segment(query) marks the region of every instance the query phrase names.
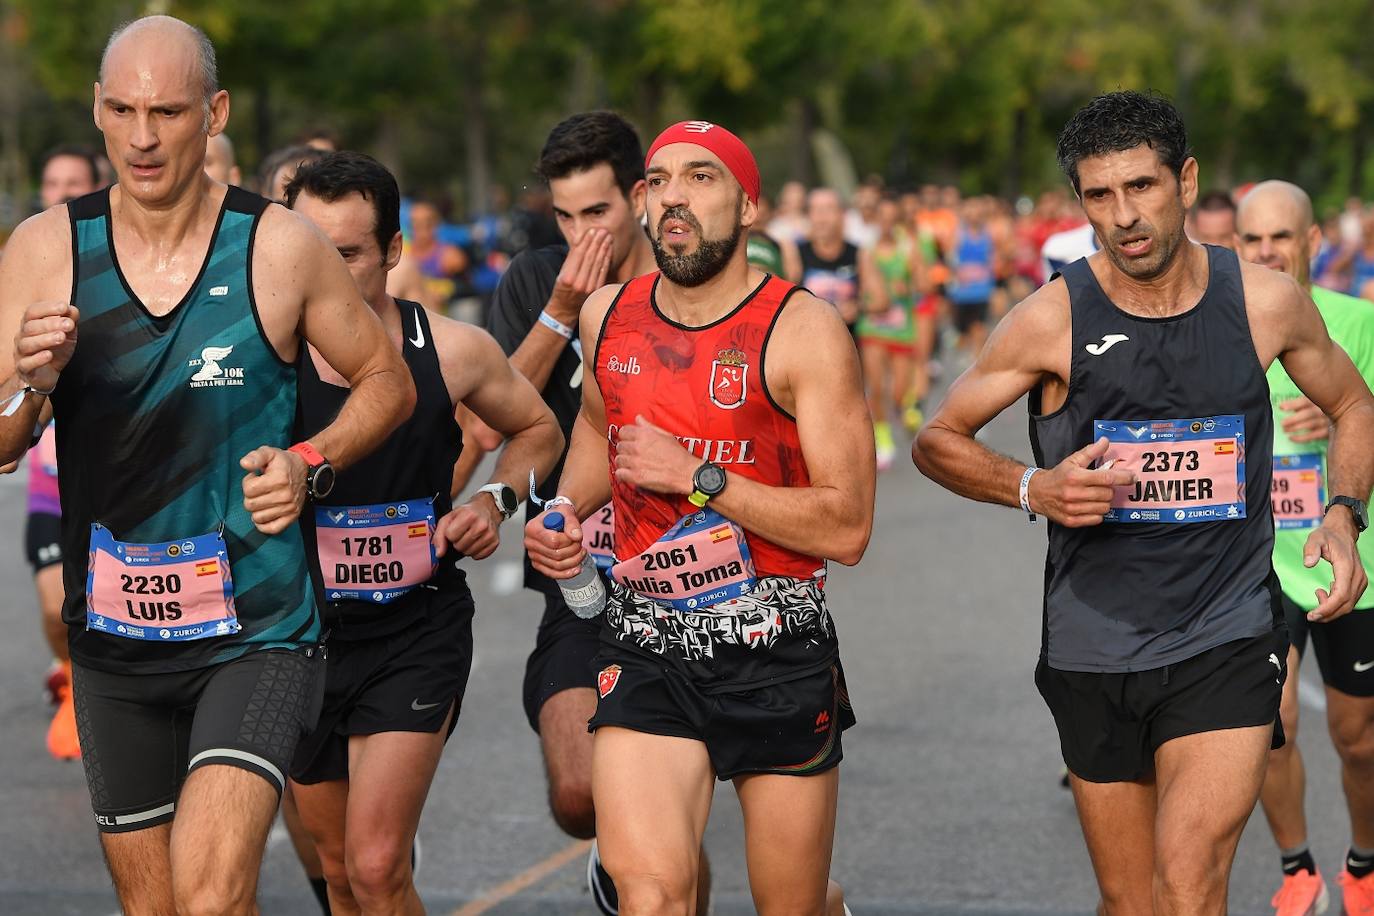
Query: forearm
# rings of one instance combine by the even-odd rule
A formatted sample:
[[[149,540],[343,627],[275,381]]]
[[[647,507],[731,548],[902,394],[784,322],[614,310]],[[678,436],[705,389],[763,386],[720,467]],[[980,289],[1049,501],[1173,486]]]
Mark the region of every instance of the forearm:
[[[1333,422],[1328,455],[1328,497],[1342,495],[1368,500],[1374,488],[1374,401],[1362,400]]]
[[[829,486],[787,487],[770,486],[727,471],[726,489],[709,503],[710,507],[747,530],[785,548],[851,565],[861,558],[871,533],[872,516],[860,494]]]
[[[571,443],[556,493],[572,499],[578,520],[583,519],[605,504],[611,499],[609,455],[605,431],[596,428],[585,415],[580,413],[573,430]]]
[[[1020,507],[1019,485],[1028,464],[992,452],[974,438],[931,423],[922,429],[912,447],[912,455],[918,469],[931,480],[962,496],[979,501],[1013,507]]]
[[[496,466],[488,483],[503,483],[512,487],[518,493],[526,492],[531,471],[533,471],[536,482],[542,482],[556,464],[564,445],[564,437],[550,413],[534,424],[512,435],[506,442],[499,455]]]
[[[509,359],[510,365],[527,379],[537,391],[543,391],[549,380],[556,364],[565,349],[571,342],[543,324],[536,323]]]
[[[351,383],[351,392],[334,421],[308,440],[338,471],[349,467],[374,450],[412,413],[416,396],[412,377],[397,354],[396,362],[400,368],[389,365]]]

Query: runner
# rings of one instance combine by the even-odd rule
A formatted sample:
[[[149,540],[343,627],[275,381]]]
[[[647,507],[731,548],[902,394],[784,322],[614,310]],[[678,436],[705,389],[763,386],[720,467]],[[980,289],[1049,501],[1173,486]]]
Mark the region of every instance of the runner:
[[[877,465],[879,472],[890,468],[897,453],[890,420],[913,389],[917,332],[914,304],[924,285],[924,270],[918,249],[900,225],[901,211],[895,199],[887,197],[880,201],[876,213],[878,238],[874,245],[860,253],[860,270],[865,301],[865,313],[859,319],[858,328],[869,409],[874,422]]]
[[[1288,641],[1270,556],[1274,532],[1270,509],[1272,415],[1263,373],[1276,358],[1335,423],[1325,519],[1306,539],[1304,563],[1326,557],[1334,568],[1309,619],[1330,620],[1348,612],[1367,584],[1354,550],[1374,474],[1374,399],[1345,354],[1331,343],[1310,298],[1291,280],[1239,261],[1231,250],[1191,244],[1184,235],[1184,214],[1196,195],[1198,165],[1187,153],[1186,129],[1173,106],[1157,96],[1119,91],[1098,97],[1074,115],[1059,136],[1059,160],[1105,247],[1017,305],[920,435],[912,452],[922,472],[965,497],[1022,508],[1050,519],[1042,649],[1036,682],[1054,717],[1102,898],[1100,913],[1223,913],[1235,845],[1260,793],[1267,751],[1284,743],[1277,717]],[[1032,441],[1040,469],[992,453],[974,438],[987,421],[1029,394]]]
[[[313,221],[341,253],[359,288],[411,369],[418,393],[417,410],[372,454],[340,476],[334,489],[302,523],[329,642],[324,705],[318,723],[299,745],[291,770],[293,797],[321,857],[334,914],[423,912],[410,872],[412,841],[443,746],[455,727],[472,657],[473,598],[456,559],[484,559],[499,545],[499,525],[515,513],[530,471],[542,480],[562,453],[563,439],[549,410],[485,332],[385,294],[386,273],[401,257],[400,193],[393,175],[362,153],[339,152],[300,169],[286,189],[287,205]],[[507,439],[490,481],[468,503],[453,509],[449,489],[463,441],[454,413],[460,402]],[[347,397],[346,381],[311,347],[302,359],[297,435],[303,438],[326,426]]]
[[[839,887],[828,884],[843,730],[853,723],[835,635],[822,588],[826,558],[857,564],[871,531],[875,478],[872,440],[854,347],[830,305],[778,278],[748,268],[741,239],[754,218],[760,176],[749,148],[723,128],[693,120],[668,128],[649,149],[647,207],[658,272],[597,291],[580,311],[581,341],[594,361],[554,509],[570,517],[565,532],[547,531],[540,517],[526,525],[526,547],[537,570],[559,579],[575,575],[585,555],[579,522],[614,496],[617,566],[603,624],[594,741],[593,785],[600,850],[626,912],[685,912],[696,903],[698,853],[711,805],[714,778],[734,780],[743,810],[753,902],[761,913],[842,913]]]
[[[844,238],[844,208],[839,193],[830,188],[816,188],[807,198],[808,238],[798,246],[800,273],[790,275],[788,279],[797,282],[816,296],[831,303],[836,309],[856,340],[859,315],[859,249]]]
[[[208,135],[222,131],[229,113],[228,94],[217,88],[213,48],[203,34],[174,18],[153,15],[122,27],[110,36],[95,93],[95,117],[119,176],[118,185],[32,217],[15,232],[0,263],[0,339],[17,341],[0,364],[0,462],[22,452],[49,393],[54,411],[62,507],[65,601],[81,749],[102,846],[123,908],[131,913],[252,912],[261,856],[295,742],[319,710],[319,625],[296,518],[308,493],[326,494],[334,472],[362,458],[409,411],[415,396],[407,370],[333,249],[301,219],[250,194],[211,182],[202,170]],[[296,395],[294,362],[303,335],[347,375],[354,393],[330,428],[288,452]]]
[[[227,185],[237,186],[241,184],[241,171],[236,162],[234,147],[227,134],[221,133],[208,139],[204,168],[207,174],[214,180]]]
[[[258,180],[260,194],[275,203],[285,203],[285,189],[300,167],[320,160],[326,152],[304,145],[297,145],[279,149],[268,154],[260,164]]]
[[[976,357],[986,340],[992,300],[997,293],[996,279],[997,255],[992,235],[988,230],[985,210],[980,200],[964,200],[961,210],[961,219],[950,257],[952,274],[947,293],[953,308],[954,325],[960,336],[961,345],[969,358]]]
[[[1281,853],[1282,885],[1273,902],[1279,916],[1297,916],[1326,906],[1327,887],[1308,847],[1304,805],[1305,773],[1296,739],[1298,717],[1297,670],[1309,637],[1326,687],[1327,719],[1332,740],[1340,757],[1353,837],[1344,870],[1339,874],[1346,913],[1374,913],[1374,770],[1365,748],[1374,729],[1374,593],[1368,590],[1355,605],[1357,612],[1327,623],[1309,624],[1305,616],[1317,606],[1316,591],[1331,581],[1331,570],[1325,562],[1309,569],[1303,562],[1304,540],[1319,522],[1325,491],[1328,419],[1300,393],[1280,364],[1274,363],[1267,373],[1275,424],[1273,503],[1276,522],[1274,566],[1283,588],[1283,604],[1291,641],[1281,712],[1287,744],[1271,753],[1260,800]],[[1309,266],[1320,237],[1307,193],[1288,182],[1272,181],[1258,184],[1242,199],[1237,218],[1239,253],[1244,259],[1288,274],[1309,291],[1334,342],[1344,349],[1367,383],[1374,383],[1374,304],[1311,285]],[[1374,538],[1363,539],[1358,548],[1366,571],[1374,569]]]
[[[55,432],[50,422],[51,410],[42,412],[43,433],[29,463],[28,506],[25,533],[26,552],[34,577],[44,635],[55,659],[44,681],[50,697],[57,707],[45,740],[50,754],[58,760],[79,760],[80,752],[71,687],[71,667],[67,641],[67,629],[62,620],[63,587],[62,580],[61,511],[56,466]],[[40,201],[45,211],[96,190],[100,175],[93,155],[83,147],[64,145],[47,154],[41,173]]]
[[[578,415],[584,376],[581,343],[571,338],[585,299],[607,282],[624,282],[654,269],[654,254],[642,226],[644,211],[644,160],[638,133],[625,119],[609,111],[576,114],[557,124],[549,134],[535,170],[549,188],[559,226],[568,244],[532,250],[515,257],[497,290],[490,314],[490,331],[510,357],[511,364],[539,388],[569,440]],[[523,696],[528,721],[541,740],[553,817],[564,833],[583,840],[596,837],[596,821],[592,795],[592,737],[585,726],[596,710],[597,669],[592,662],[599,649],[600,622],[580,619],[569,610],[556,583],[535,569],[526,558],[524,586],[544,596],[544,613],[525,673]],[[616,889],[602,867],[594,844],[587,865],[587,879],[594,902],[603,913],[617,913]],[[553,498],[562,461],[537,490],[541,499]],[[596,533],[610,540],[609,505],[597,513]],[[703,875],[699,911],[704,914],[709,896],[709,876]],[[540,512],[532,500],[526,515],[532,519]],[[606,557],[610,546],[602,543],[597,552]]]
[[[1224,190],[1211,190],[1200,195],[1195,212],[1192,217],[1192,237],[1197,243],[1214,245],[1231,249],[1235,248],[1237,207],[1230,193]]]

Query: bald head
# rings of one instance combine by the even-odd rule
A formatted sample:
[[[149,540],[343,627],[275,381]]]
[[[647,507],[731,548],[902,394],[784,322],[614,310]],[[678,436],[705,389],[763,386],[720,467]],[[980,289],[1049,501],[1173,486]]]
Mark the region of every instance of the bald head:
[[[1279,180],[1269,180],[1257,184],[1242,198],[1237,213],[1238,231],[1243,232],[1247,211],[1253,216],[1256,212],[1271,212],[1274,208],[1291,210],[1299,230],[1304,231],[1314,223],[1313,207],[1309,196],[1302,188],[1290,182]]]
[[[163,15],[153,15],[134,20],[118,27],[110,35],[101,58],[99,80],[103,87],[115,67],[134,67],[142,74],[146,70],[138,65],[152,56],[186,71],[185,76],[194,82],[197,93],[203,96],[207,106],[218,89],[217,65],[214,47],[203,31],[179,19]]]
[[[1320,243],[1320,229],[1315,224],[1310,196],[1301,188],[1287,181],[1271,180],[1255,185],[1240,202],[1236,218],[1236,233],[1239,244],[1238,253],[1246,260],[1287,273],[1304,286],[1310,285],[1310,267],[1312,258]]]

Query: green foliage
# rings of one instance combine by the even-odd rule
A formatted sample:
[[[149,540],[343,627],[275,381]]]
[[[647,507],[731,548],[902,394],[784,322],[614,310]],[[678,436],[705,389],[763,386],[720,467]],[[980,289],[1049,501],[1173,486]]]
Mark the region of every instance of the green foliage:
[[[31,114],[60,123],[87,100],[104,38],[117,22],[156,7],[199,24],[217,44],[222,82],[235,96],[231,130],[249,164],[308,125],[332,124],[352,145],[377,151],[402,173],[407,186],[479,200],[483,176],[520,186],[551,124],[569,112],[593,106],[616,107],[635,118],[645,138],[679,116],[717,119],[757,142],[770,189],[808,161],[805,127],[825,128],[843,140],[860,174],[879,172],[894,181],[954,180],[970,190],[1031,191],[1059,181],[1052,156],[1055,133],[1073,108],[1095,92],[1121,87],[1151,88],[1175,98],[1188,119],[1206,184],[1281,175],[1298,179],[1334,200],[1361,183],[1374,112],[1374,53],[1369,0],[978,0],[865,0],[841,5],[829,0],[513,0],[160,0],[10,0],[26,26],[23,50],[49,103]]]

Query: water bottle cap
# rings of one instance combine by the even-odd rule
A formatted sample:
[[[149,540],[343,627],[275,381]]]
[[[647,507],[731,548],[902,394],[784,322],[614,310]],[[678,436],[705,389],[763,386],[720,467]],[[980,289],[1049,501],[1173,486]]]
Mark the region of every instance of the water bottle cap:
[[[558,531],[564,531],[565,519],[563,514],[559,512],[550,512],[544,517],[543,524],[547,530]]]

